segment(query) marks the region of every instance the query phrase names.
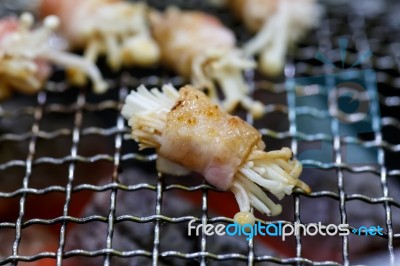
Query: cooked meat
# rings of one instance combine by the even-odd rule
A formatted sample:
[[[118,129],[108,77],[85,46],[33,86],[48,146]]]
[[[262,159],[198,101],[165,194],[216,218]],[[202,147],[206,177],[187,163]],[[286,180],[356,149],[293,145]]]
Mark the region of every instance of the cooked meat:
[[[253,101],[248,95],[249,89],[243,78],[242,72],[254,67],[253,61],[245,57],[235,46],[236,41],[233,32],[222,25],[218,19],[210,15],[196,11],[181,11],[175,8],[170,8],[164,13],[153,12],[151,17],[153,36],[160,46],[162,59],[164,64],[191,81],[196,88],[210,90],[210,96],[215,102],[219,102],[216,90],[216,85],[220,86],[224,94],[225,98],[221,104],[228,112],[232,111],[240,102],[244,107],[252,112],[254,116],[261,116],[263,112],[263,107],[261,103]]]
[[[5,17],[0,22],[0,50],[4,52],[0,57],[1,64],[0,65],[0,75],[1,79],[0,86],[0,99],[5,98],[11,94],[11,90],[14,89],[27,93],[34,93],[42,87],[43,81],[50,75],[50,69],[47,63],[37,59],[30,60],[29,58],[22,58],[19,54],[11,55],[13,54],[6,55],[7,51],[15,48],[16,47],[9,44],[13,41],[10,36],[16,36],[15,33],[19,32],[20,24],[17,18],[13,17]]]
[[[97,67],[76,55],[64,52],[52,46],[50,41],[54,29],[58,27],[59,22],[57,18],[53,16],[48,17],[44,20],[44,24],[38,28],[32,29],[33,23],[33,15],[26,13],[19,18],[11,17],[3,18],[0,23],[0,99],[9,95],[12,89],[15,89],[25,93],[32,93],[36,92],[43,87],[43,84],[51,73],[50,62],[67,67],[74,67],[79,74],[83,75],[87,75],[92,79],[95,92],[101,92],[105,90],[106,86]]]
[[[162,59],[167,65],[183,76],[190,78],[192,74],[192,62],[197,56],[206,54],[209,49],[220,49],[226,51],[234,49],[236,41],[233,32],[227,28],[223,26],[221,22],[215,17],[199,11],[181,11],[174,8],[170,8],[163,14],[155,13],[152,15],[153,31],[154,38],[160,45],[162,52]]]
[[[59,16],[62,24],[61,31],[62,36],[67,39],[72,48],[83,49],[86,58],[92,61],[96,60],[98,56],[102,54],[106,55],[109,65],[114,69],[119,69],[123,64],[130,65],[148,66],[157,63],[159,58],[159,48],[150,36],[147,19],[148,7],[143,3],[131,3],[115,0],[41,0],[39,9],[42,16],[55,15]]]
[[[167,115],[166,122],[160,142],[160,146],[158,150],[159,155],[192,170],[203,174],[209,183],[221,189],[226,190],[232,186],[234,174],[242,164],[248,156],[253,148],[261,141],[261,136],[259,132],[244,121],[237,117],[232,116],[221,110],[217,105],[212,103],[201,91],[195,90],[189,87],[185,87],[180,90],[180,98],[176,104]]]
[[[204,93],[189,86],[182,87],[178,93],[171,85],[165,85],[162,93],[156,89],[149,91],[143,86],[139,87],[137,92],[133,91],[127,98],[122,113],[132,128],[132,137],[139,143],[141,148],[155,148],[160,156],[164,159],[163,172],[175,173],[175,167],[168,168],[164,166],[166,160],[192,171],[202,174],[209,183],[222,190],[230,190],[235,194],[241,213],[237,218],[241,220],[250,210],[250,206],[254,206],[258,210],[269,215],[278,215],[281,211],[281,206],[274,203],[258,186],[262,187],[279,199],[291,193],[295,185],[308,193],[311,189],[298,179],[302,169],[301,164],[296,160],[291,160],[292,154],[291,149],[285,148],[279,151],[263,152],[265,146],[258,131],[239,118],[226,113],[217,105],[213,104]]]

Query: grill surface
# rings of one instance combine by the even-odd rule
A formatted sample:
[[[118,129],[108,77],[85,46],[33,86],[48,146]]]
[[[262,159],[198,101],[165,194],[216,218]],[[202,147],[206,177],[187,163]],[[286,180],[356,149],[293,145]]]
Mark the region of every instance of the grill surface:
[[[35,261],[45,258],[55,259],[58,265],[63,264],[63,259],[79,256],[104,258],[104,265],[110,265],[112,257],[128,258],[137,256],[150,257],[154,266],[163,258],[176,257],[189,262],[197,261],[204,265],[210,262],[228,261],[234,264],[241,262],[250,265],[280,264],[299,265],[350,265],[352,261],[349,250],[352,244],[350,237],[342,237],[341,259],[316,261],[303,257],[303,250],[308,248],[300,236],[295,238],[294,257],[271,256],[254,252],[256,242],[248,241],[248,253],[215,254],[206,249],[208,238],[203,234],[198,239],[201,248],[195,254],[160,250],[160,232],[166,223],[186,223],[195,218],[198,222],[217,223],[229,223],[231,219],[223,216],[209,217],[209,208],[213,203],[208,200],[211,187],[206,184],[190,186],[177,183],[165,185],[163,177],[136,185],[127,186],[119,182],[119,174],[132,165],[148,168],[153,167],[154,155],[137,151],[136,144],[129,138],[129,130],[119,112],[123,100],[129,91],[141,84],[151,87],[170,82],[177,86],[185,84],[180,78],[162,69],[146,70],[127,70],[107,76],[114,88],[104,96],[95,96],[87,91],[70,88],[62,81],[62,73],[56,73],[46,90],[33,97],[20,96],[3,104],[0,109],[0,150],[4,155],[17,146],[23,146],[24,154],[4,156],[0,162],[0,177],[3,184],[13,169],[21,173],[16,189],[0,188],[0,204],[6,204],[8,198],[18,200],[19,209],[14,221],[0,221],[0,232],[7,228],[15,230],[15,238],[9,255],[0,259],[0,265],[9,263],[16,265],[23,261]],[[292,51],[286,69],[286,78],[272,83],[253,73],[247,73],[248,82],[255,90],[255,95],[267,104],[264,119],[254,123],[268,141],[269,149],[275,145],[274,141],[288,143],[296,155],[308,143],[319,141],[332,145],[332,161],[302,160],[315,171],[335,173],[336,190],[318,190],[308,195],[294,192],[293,199],[294,218],[283,222],[293,223],[302,221],[302,201],[317,202],[327,198],[334,200],[338,208],[330,210],[344,223],[349,223],[353,229],[346,206],[352,201],[362,201],[366,209],[376,205],[384,209],[384,236],[375,236],[386,240],[386,244],[380,248],[394,264],[395,249],[400,233],[393,225],[392,219],[400,206],[400,198],[391,194],[389,183],[400,176],[399,111],[400,98],[398,94],[400,83],[398,78],[400,49],[399,35],[395,33],[400,26],[394,15],[400,6],[392,6],[391,12],[383,2],[384,1],[354,1],[354,8],[345,3],[333,5],[329,4],[320,26],[301,42],[298,49]],[[333,119],[327,105],[321,108],[299,106],[299,94],[307,95],[306,87],[293,88],[289,85],[293,77],[323,76],[324,85],[328,85],[333,74],[346,70],[341,69],[340,50],[336,41],[341,37],[347,38],[349,46],[344,66],[350,67],[359,55],[368,50],[372,51],[373,57],[352,68],[359,71],[372,68],[376,73],[377,81],[364,77],[363,83],[369,96],[371,131],[357,139],[341,135],[338,119]],[[113,236],[116,224],[124,222],[154,224],[154,245],[152,250],[118,250],[113,247]],[[104,237],[105,248],[93,251],[77,249],[65,251],[65,242],[69,232],[67,224],[107,223],[107,233]],[[165,191],[178,190],[202,193],[202,216],[171,217],[164,215],[161,207]],[[35,225],[50,226],[59,225],[59,244],[56,252],[47,251],[27,256],[18,252],[24,237],[24,230]],[[156,205],[147,207],[154,211],[152,216],[138,217],[128,213],[119,216],[115,215],[118,204],[117,193],[122,190],[132,193],[140,189],[148,189],[156,195]],[[95,194],[111,190],[108,216],[96,215],[87,217],[71,216],[71,208],[79,202],[74,201],[74,196],[86,190]],[[26,219],[28,198],[36,195],[43,204],[47,204],[43,196],[55,193],[63,194],[64,202],[59,217]],[[205,1],[169,1],[180,7],[201,9],[216,14],[237,33],[240,41],[246,40],[249,36],[239,24],[232,19],[228,12],[209,7]],[[380,182],[381,194],[373,197],[367,191],[354,193],[346,191],[346,178],[347,172],[360,179],[369,172]],[[85,180],[77,182],[77,169],[82,165],[96,171],[102,161],[112,166],[112,175],[106,184],[99,185]],[[344,159],[343,146],[350,144],[374,150],[375,158],[374,162],[351,164]],[[36,187],[31,186],[36,169],[47,166],[59,169],[54,179],[66,176],[62,185],[55,182],[48,182]],[[299,122],[304,116],[311,117],[309,121],[323,118],[329,122],[327,131],[302,131]],[[111,143],[114,148],[86,155],[82,151],[82,146],[89,145],[88,138],[98,137],[99,143]],[[42,148],[43,142],[50,146],[55,144],[62,139],[63,151],[57,155]],[[314,58],[318,51],[324,53],[338,68],[328,64],[323,64]],[[274,129],[274,123],[267,123],[270,115],[279,117],[287,125]],[[71,122],[47,127],[46,119],[53,118]],[[155,7],[165,8],[165,1],[148,1]],[[88,121],[94,117],[103,121],[95,125]],[[253,123],[248,114],[238,113]],[[23,125],[29,125],[30,130],[25,130]],[[374,94],[378,86],[378,95]],[[272,218],[269,222],[278,222]]]

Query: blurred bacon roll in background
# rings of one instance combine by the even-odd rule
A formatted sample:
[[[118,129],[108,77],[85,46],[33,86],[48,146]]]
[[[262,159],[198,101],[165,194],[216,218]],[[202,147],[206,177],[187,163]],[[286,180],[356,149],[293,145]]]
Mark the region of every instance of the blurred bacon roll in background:
[[[243,77],[243,71],[255,68],[253,60],[246,58],[240,50],[235,47],[236,43],[235,37],[232,31],[224,26],[217,18],[205,13],[198,11],[182,11],[176,8],[169,8],[163,13],[153,12],[151,16],[152,30],[154,38],[158,43],[160,47],[162,60],[165,65],[192,82],[193,86],[199,89],[205,89],[209,91],[209,95],[213,101],[220,102],[222,107],[229,112],[233,111],[236,106],[240,104],[251,112],[256,117],[263,115],[263,106],[260,102],[254,101],[248,96],[250,90]],[[220,101],[217,94],[217,85],[221,88],[224,96],[224,100]]]
[[[149,30],[148,14],[149,8],[145,3],[134,3],[116,0],[40,0],[38,9],[41,17],[51,15],[55,15],[59,17],[61,21],[61,26],[60,33],[68,42],[72,49],[83,49],[85,58],[93,62],[101,55],[105,55],[109,66],[114,70],[120,69],[122,65],[147,67],[156,64],[159,59],[159,50],[157,44],[152,40]]]
[[[17,90],[21,92],[31,94],[36,92],[44,86],[51,73],[51,64],[60,65],[66,67],[72,67],[82,76],[87,76],[92,80],[94,92],[103,92],[107,86],[102,77],[100,72],[96,66],[76,55],[65,52],[52,41],[53,34],[59,25],[59,21],[57,17],[51,16],[45,18],[43,24],[37,27],[33,27],[34,19],[30,13],[24,13],[18,18],[14,16],[7,17],[0,19],[0,99],[5,98],[10,95],[12,90]]]

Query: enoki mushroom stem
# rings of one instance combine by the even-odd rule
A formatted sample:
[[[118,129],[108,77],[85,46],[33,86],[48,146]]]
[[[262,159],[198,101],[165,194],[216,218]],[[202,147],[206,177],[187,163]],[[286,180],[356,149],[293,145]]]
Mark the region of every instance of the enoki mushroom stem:
[[[319,5],[313,0],[304,0],[294,1],[283,0],[279,1],[277,10],[270,16],[266,18],[261,28],[255,36],[244,45],[243,50],[247,57],[259,54],[259,66],[261,71],[266,74],[273,76],[281,74],[284,66],[288,48],[291,44],[299,39],[304,34],[306,30],[316,25],[319,20],[321,12]]]
[[[212,100],[219,103],[227,112],[231,112],[240,104],[246,109],[251,112],[255,118],[263,116],[264,106],[260,101],[255,101],[249,97],[250,90],[243,77],[243,71],[255,68],[254,61],[244,57],[244,56],[240,51],[236,50],[227,51],[221,50],[210,50],[203,54],[195,58],[193,61],[192,70],[192,81],[195,87],[200,88],[206,88],[210,91],[209,95]],[[216,84],[218,84],[222,91],[225,98],[223,101],[219,101],[216,89]]]
[[[132,138],[139,143],[139,149],[151,148],[155,148],[159,147],[159,140],[165,124],[167,114],[172,108],[178,100],[180,96],[176,89],[171,85],[164,85],[161,93],[158,89],[154,88],[149,91],[142,85],[141,85],[136,92],[134,91],[127,97],[126,102],[122,110],[123,116],[127,119],[129,124],[132,128]]]
[[[251,55],[260,54],[260,68],[262,72],[272,76],[280,74],[284,66],[285,58],[287,52],[289,39],[289,10],[288,3],[282,1],[279,5],[277,12],[267,19],[266,18],[261,29],[254,38],[249,41],[244,47],[243,49],[246,55]],[[279,30],[279,34],[275,34],[277,30]]]
[[[147,19],[148,7],[142,3],[122,3],[110,3],[100,7],[95,14],[89,14],[89,17],[81,36],[85,41],[84,46],[84,56],[88,61],[95,62],[100,55],[104,54],[110,67],[114,70],[118,70],[123,65],[136,65],[145,67],[153,65],[158,62],[160,55],[159,47],[151,37]]]

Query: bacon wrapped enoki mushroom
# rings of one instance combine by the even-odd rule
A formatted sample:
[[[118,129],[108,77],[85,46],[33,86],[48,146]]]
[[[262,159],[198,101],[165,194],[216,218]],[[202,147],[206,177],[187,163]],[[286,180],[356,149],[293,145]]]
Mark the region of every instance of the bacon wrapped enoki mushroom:
[[[51,44],[51,39],[53,32],[59,25],[58,17],[50,16],[44,19],[43,25],[32,29],[34,21],[32,14],[24,13],[19,18],[13,17],[7,17],[0,20],[0,98],[6,97],[10,94],[12,89],[18,90],[25,93],[34,93],[43,87],[44,83],[51,73],[50,63],[52,63],[66,67],[74,67],[80,74],[89,76],[92,81],[95,92],[103,92],[107,87],[98,69],[95,65],[80,57],[60,50]]]
[[[281,211],[281,206],[273,202],[264,192],[261,188],[265,189],[279,199],[292,193],[293,188],[298,187],[307,193],[311,190],[306,184],[299,180],[299,176],[302,170],[302,165],[296,160],[291,160],[292,152],[288,147],[277,151],[264,152],[265,145],[259,132],[254,128],[238,117],[229,115],[213,102],[202,92],[190,86],[185,86],[178,91],[170,85],[164,85],[161,92],[156,89],[148,90],[142,85],[128,96],[122,110],[123,116],[128,120],[131,127],[133,139],[138,142],[141,149],[150,148],[155,148],[159,156],[163,161],[163,169],[158,170],[172,174],[182,174],[183,169],[197,172],[203,175],[208,183],[222,190],[230,190],[234,193],[241,212],[236,217],[238,221],[242,221],[244,216],[248,218],[251,206],[268,215],[278,215]],[[166,162],[171,162],[170,168],[166,167]]]
[[[255,102],[248,95],[250,90],[244,80],[242,71],[255,68],[254,61],[244,57],[240,50],[235,48],[235,39],[234,35],[230,30],[223,26],[221,22],[214,17],[204,13],[195,11],[181,11],[176,8],[170,8],[163,14],[153,12],[151,18],[154,39],[158,42],[161,50],[162,61],[169,67],[185,78],[189,79],[196,88],[201,89],[208,89],[209,95],[215,102],[219,102],[216,87],[217,83],[221,88],[225,98],[220,104],[229,112],[233,110],[239,103],[256,117],[263,115],[263,105],[259,102]]]
[[[105,55],[108,63],[112,69],[117,70],[123,65],[131,66],[134,65],[145,67],[151,66],[159,61],[160,52],[156,42],[152,39],[150,35],[148,19],[148,7],[143,3],[131,3],[118,0],[40,0],[40,12],[42,16],[51,15],[56,15],[60,17],[62,25],[60,32],[63,37],[68,41],[72,49],[83,49],[85,58],[93,62],[101,55]],[[77,81],[80,77],[76,77]]]
[[[259,66],[261,71],[269,75],[276,75],[281,74],[284,66],[288,46],[298,40],[306,31],[314,26],[318,23],[320,15],[320,8],[315,0],[227,0],[226,3],[243,22],[249,30],[256,33],[255,37],[246,43],[243,48],[246,55],[259,55]]]

